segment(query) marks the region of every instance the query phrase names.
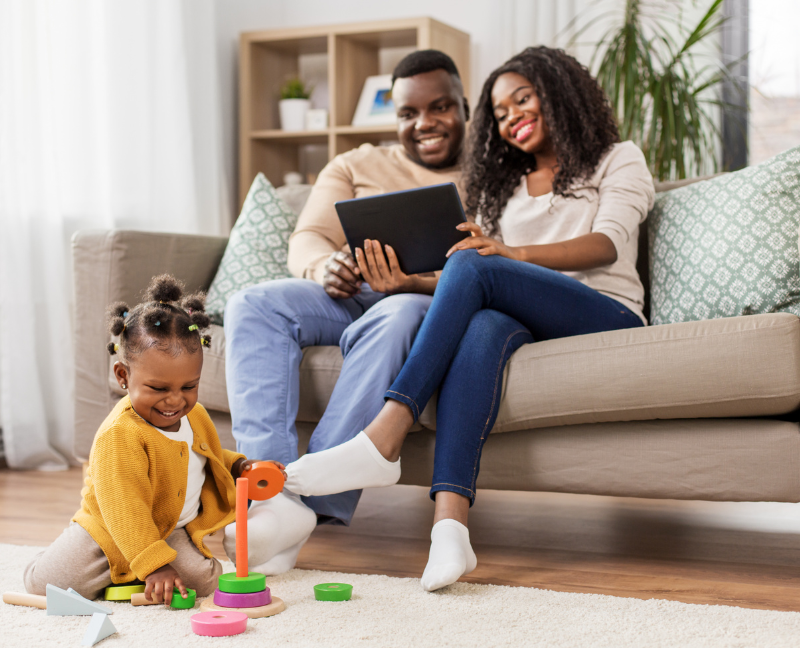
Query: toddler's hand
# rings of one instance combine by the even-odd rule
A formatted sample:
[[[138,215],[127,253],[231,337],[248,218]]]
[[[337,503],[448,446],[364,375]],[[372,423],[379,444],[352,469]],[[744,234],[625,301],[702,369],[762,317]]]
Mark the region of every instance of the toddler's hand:
[[[256,460],[248,459],[240,462],[242,463],[237,462],[239,466],[239,474],[234,476],[235,479],[242,477],[247,477],[247,473],[251,468],[253,464],[265,461],[265,460]],[[280,469],[283,475],[284,479],[288,479],[285,471],[285,467],[282,463],[275,461],[267,460],[270,463],[272,463]]]
[[[149,601],[153,602],[155,596],[155,602],[159,602],[163,601],[166,606],[170,606],[173,594],[173,588],[177,587],[181,593],[182,597],[186,598],[188,593],[178,573],[172,566],[168,564],[153,572],[145,578],[145,598]]]

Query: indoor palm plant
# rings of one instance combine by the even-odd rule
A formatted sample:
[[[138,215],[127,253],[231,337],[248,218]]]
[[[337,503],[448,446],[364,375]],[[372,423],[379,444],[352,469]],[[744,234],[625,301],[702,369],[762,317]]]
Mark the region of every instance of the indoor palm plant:
[[[711,0],[692,26],[686,28],[683,0],[625,0],[623,14],[608,8],[608,0],[601,0],[597,6],[603,13],[585,17],[586,22],[577,32],[572,42],[597,21],[612,23],[596,45],[590,66],[610,100],[618,120],[621,138],[632,140],[642,148],[651,171],[658,180],[677,179],[718,169],[717,154],[720,132],[716,108],[722,105],[717,96],[722,82],[730,77],[719,57],[702,53],[717,36],[723,23],[722,0]]]
[[[311,89],[307,87],[300,78],[290,78],[281,88],[280,93],[279,110],[282,130],[289,131],[301,131],[305,129],[305,116],[311,104],[310,99]]]

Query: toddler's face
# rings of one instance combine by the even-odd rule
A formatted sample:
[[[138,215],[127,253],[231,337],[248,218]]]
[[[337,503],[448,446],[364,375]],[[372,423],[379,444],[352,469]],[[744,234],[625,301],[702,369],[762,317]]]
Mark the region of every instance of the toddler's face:
[[[193,353],[182,351],[178,357],[156,348],[149,348],[133,360],[128,367],[118,362],[114,368],[118,380],[122,385],[126,384],[132,405],[136,412],[154,426],[169,431],[177,431],[180,426],[180,419],[191,411],[197,401],[198,388],[203,361],[203,350]]]

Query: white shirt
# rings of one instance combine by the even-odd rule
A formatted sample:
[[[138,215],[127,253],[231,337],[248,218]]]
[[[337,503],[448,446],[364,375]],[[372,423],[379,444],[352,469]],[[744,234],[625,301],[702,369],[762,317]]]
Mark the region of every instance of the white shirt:
[[[646,322],[642,314],[644,291],[636,268],[639,226],[645,219],[654,202],[654,186],[642,152],[631,141],[613,145],[590,177],[576,182],[571,188],[576,197],[566,198],[549,194],[537,197],[529,196],[525,175],[508,202],[498,223],[500,234],[504,243],[510,246],[556,243],[570,240],[589,233],[600,232],[609,237],[617,250],[617,261],[610,265],[584,271],[563,271],[564,274],[620,302]]]
[[[192,450],[194,434],[187,417],[183,416],[180,421],[180,427],[175,433],[156,428],[170,440],[187,443],[189,450],[189,455],[184,504],[176,528],[182,528],[197,517],[200,506],[200,495],[205,479],[205,467],[207,458]]]

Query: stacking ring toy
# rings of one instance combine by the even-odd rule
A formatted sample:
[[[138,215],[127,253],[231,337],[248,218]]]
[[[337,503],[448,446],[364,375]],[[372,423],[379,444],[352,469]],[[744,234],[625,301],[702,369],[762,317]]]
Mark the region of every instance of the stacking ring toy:
[[[203,612],[196,614],[191,617],[191,624],[193,632],[198,635],[205,636],[231,636],[245,632],[248,618],[246,614],[237,612],[221,611],[215,611]]]
[[[170,607],[177,609],[190,609],[195,606],[196,598],[196,591],[187,587],[187,598],[184,599],[181,594],[179,589],[176,586],[173,590],[173,595],[171,600]]]
[[[238,577],[236,572],[224,573],[219,577],[218,584],[219,590],[229,593],[250,593],[259,592],[266,589],[266,580],[264,574],[253,572],[249,572],[247,576]]]
[[[281,471],[274,463],[267,461],[261,461],[251,465],[250,469],[242,475],[248,479],[248,496],[250,500],[264,500],[272,498],[283,490],[285,480]]]
[[[323,583],[314,586],[314,591],[316,600],[321,601],[346,601],[351,599],[353,587],[352,585],[340,583]]]
[[[123,601],[130,600],[132,595],[137,593],[141,593],[145,591],[145,584],[140,585],[120,586],[108,586],[105,590],[104,599],[112,601]]]
[[[272,601],[270,589],[266,588],[265,590],[251,593],[231,593],[222,591],[217,589],[214,594],[214,603],[222,607],[229,608],[248,608],[269,605]]]

